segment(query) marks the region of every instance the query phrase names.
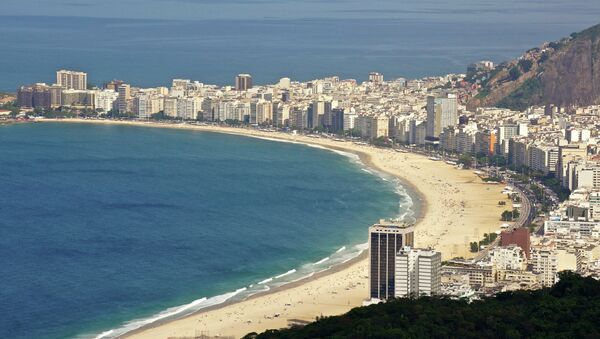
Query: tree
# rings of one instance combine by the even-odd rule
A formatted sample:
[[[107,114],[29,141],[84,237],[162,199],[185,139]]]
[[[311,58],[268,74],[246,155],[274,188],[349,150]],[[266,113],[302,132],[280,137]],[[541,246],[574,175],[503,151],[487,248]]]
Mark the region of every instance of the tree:
[[[478,252],[479,248],[479,246],[477,242],[471,242],[470,245],[470,252],[474,252],[472,253]]]
[[[531,60],[527,59],[523,59],[519,61],[519,65],[523,71],[524,72],[529,72],[531,69],[533,65],[533,63]]]
[[[463,154],[459,156],[458,163],[463,165],[466,168],[470,168],[472,165],[473,161],[473,157],[467,154]]]
[[[152,114],[150,118],[154,120],[170,120],[173,118],[167,115],[166,115],[164,111],[159,111],[158,113]]]
[[[389,141],[387,137],[383,136],[373,140],[373,145],[380,147],[391,147],[391,143]]]
[[[501,216],[501,220],[504,221],[512,221],[513,217],[512,211],[506,210],[502,212]]]
[[[514,81],[518,79],[521,75],[521,72],[517,66],[511,68],[509,72],[509,76],[510,80]]]
[[[478,338],[580,338],[600,338],[600,330],[596,320],[600,318],[600,282],[590,277],[585,278],[570,272],[562,272],[558,275],[560,279],[553,287],[532,291],[514,291],[501,293],[472,302],[441,297],[399,298],[382,303],[353,309],[344,315],[318,318],[316,322],[303,327],[275,330],[269,330],[259,334],[253,333],[243,338],[274,339],[284,338],[293,339],[326,338]]]

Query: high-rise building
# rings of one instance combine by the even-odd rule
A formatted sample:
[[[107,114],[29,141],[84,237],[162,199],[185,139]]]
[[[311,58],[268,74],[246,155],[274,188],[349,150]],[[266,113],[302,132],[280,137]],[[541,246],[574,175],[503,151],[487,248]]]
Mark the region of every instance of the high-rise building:
[[[396,256],[395,289],[395,297],[416,297],[424,295],[430,296],[440,294],[441,288],[440,284],[441,280],[440,272],[441,268],[441,253],[428,249],[415,249],[408,247],[403,247],[398,252]]]
[[[314,128],[321,127],[328,127],[331,123],[331,116],[332,102],[324,100],[318,100],[313,102],[311,106],[312,111],[311,118],[313,118],[309,122],[310,127]]]
[[[374,83],[381,83],[384,81],[383,74],[376,72],[370,72],[369,75],[369,82]]]
[[[557,272],[557,264],[556,245],[553,243],[547,243],[538,245],[533,248],[531,261],[532,265],[532,271],[538,275],[540,283],[545,287],[552,286],[556,282]]]
[[[56,83],[66,89],[83,90],[87,89],[87,73],[75,71],[64,70],[60,70],[56,72],[57,79]]]
[[[392,221],[380,220],[380,222],[374,225],[369,228],[369,255],[370,259],[369,272],[369,284],[370,298],[383,300],[392,298],[396,296],[395,292],[396,286],[396,256],[402,247],[414,245],[414,225]]]
[[[130,106],[129,102],[131,101],[131,89],[130,85],[126,84],[121,84],[118,88],[118,93],[117,106],[119,113],[125,113],[129,112],[130,108],[129,106]]]
[[[455,94],[447,94],[446,96],[440,97],[429,96],[427,99],[427,123],[426,138],[429,142],[434,143],[438,141],[440,135],[444,128],[456,126],[458,121],[457,104],[458,106],[457,97]]]
[[[64,88],[61,86],[56,84],[49,87],[50,101],[50,105],[52,108],[56,108],[62,106],[62,92]]]
[[[568,173],[567,169],[570,161],[573,161],[579,159],[583,160],[587,160],[587,145],[583,144],[570,144],[568,145],[560,146],[558,150],[557,168],[556,169],[555,176],[560,180],[563,187],[568,187]]]
[[[252,78],[250,74],[238,74],[235,79],[235,89],[238,91],[245,91],[252,88]]]
[[[336,133],[344,131],[344,109],[340,108],[337,108],[333,109],[331,114],[332,120],[331,124],[328,128],[330,132],[332,132]]]
[[[51,107],[50,87],[43,83],[39,83],[31,86],[22,86],[18,89],[17,94],[17,102],[20,107],[31,108],[46,108],[46,109]]]
[[[509,140],[514,136],[518,135],[518,125],[514,124],[508,124],[497,127],[497,150],[498,154],[507,156],[509,152]]]
[[[289,89],[291,85],[291,79],[286,77],[280,79],[279,84],[278,84],[281,89]]]

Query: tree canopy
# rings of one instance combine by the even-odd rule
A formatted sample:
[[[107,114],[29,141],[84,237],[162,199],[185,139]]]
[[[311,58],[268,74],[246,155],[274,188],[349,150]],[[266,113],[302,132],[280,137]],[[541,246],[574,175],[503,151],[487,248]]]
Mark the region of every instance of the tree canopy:
[[[423,297],[418,299],[399,299],[380,304],[356,308],[341,316],[321,318],[305,327],[279,330],[270,330],[260,334],[249,334],[245,338],[271,339],[280,338],[298,339],[309,338],[532,338],[600,338],[600,328],[597,323],[600,318],[600,282],[590,278],[583,278],[573,273],[563,272],[560,276],[560,281],[551,288],[533,291],[504,292],[492,297],[470,303],[465,301],[442,298]]]

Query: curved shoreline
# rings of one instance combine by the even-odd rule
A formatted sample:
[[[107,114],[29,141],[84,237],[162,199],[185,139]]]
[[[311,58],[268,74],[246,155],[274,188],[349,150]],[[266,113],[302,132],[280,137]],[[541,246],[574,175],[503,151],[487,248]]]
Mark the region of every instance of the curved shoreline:
[[[334,151],[348,152],[358,156],[364,165],[376,171],[396,178],[407,191],[413,202],[413,211],[418,225],[431,218],[427,197],[431,198],[431,192],[422,192],[416,184],[418,177],[413,181],[406,177],[412,173],[403,173],[392,167],[382,163],[388,155],[391,161],[399,160],[404,154],[392,154],[385,150],[362,146],[347,142],[341,143],[327,139],[315,138],[310,138],[303,136],[273,132],[265,132],[251,129],[196,125],[148,122],[77,119],[60,119],[58,120],[40,120],[50,122],[77,123],[89,123],[113,125],[124,125],[144,127],[193,130],[259,138],[273,141],[290,142],[323,148]],[[243,309],[246,304],[258,302],[267,299],[277,299],[283,293],[293,293],[305,286],[326,283],[326,280],[334,280],[339,275],[346,274],[346,279],[355,280],[361,280],[356,275],[364,272],[367,261],[367,252],[363,252],[358,256],[344,263],[336,265],[324,271],[317,273],[312,276],[252,295],[242,300],[229,300],[223,303],[201,309],[191,314],[180,318],[159,320],[123,334],[119,337],[165,337],[154,332],[165,332],[165,327],[176,328],[180,324],[195,322],[196,318],[208,318],[213,313],[223,313],[227,309]],[[426,239],[429,246],[436,246],[429,241],[434,236],[430,229],[434,223],[433,219],[423,225],[423,230],[417,227],[417,232],[424,232],[422,238]],[[357,305],[358,300],[355,295],[352,304],[349,299],[347,307],[334,307],[326,314],[339,314]],[[407,154],[404,159],[407,164],[412,164],[411,160],[426,161],[424,156],[418,155],[410,155],[410,161]],[[260,325],[259,329],[276,328],[282,325],[266,325]],[[177,331],[178,335],[182,333],[190,336],[189,327]],[[440,167],[432,161],[428,161],[427,166]],[[239,330],[238,335],[242,333],[249,333],[251,330]],[[451,255],[447,251],[442,251],[447,258]],[[311,313],[318,315],[318,306]],[[214,321],[210,322],[206,326],[210,327],[214,325]],[[441,235],[447,234],[448,230],[444,230]],[[417,240],[419,245],[426,245],[422,242]],[[226,336],[232,333],[218,333]],[[442,217],[438,222],[445,222]],[[281,320],[273,323],[281,324]],[[366,289],[365,285],[358,288],[362,288]],[[418,173],[407,168],[408,172],[412,171]],[[241,328],[241,322],[237,324]],[[234,324],[234,329],[238,330]]]

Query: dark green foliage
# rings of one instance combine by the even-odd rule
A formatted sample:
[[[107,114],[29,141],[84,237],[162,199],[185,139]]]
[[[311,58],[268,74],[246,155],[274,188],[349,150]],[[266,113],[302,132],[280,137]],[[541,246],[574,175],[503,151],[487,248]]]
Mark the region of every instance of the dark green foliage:
[[[520,214],[518,210],[514,209],[512,211],[506,210],[501,214],[501,220],[504,221],[511,221],[516,219],[519,218]]]
[[[323,318],[302,328],[279,330],[270,330],[259,335],[253,334],[246,338],[270,339],[281,338],[295,339],[314,338],[532,338],[600,338],[600,328],[597,323],[600,318],[600,282],[590,278],[584,278],[572,273],[562,273],[559,281],[553,288],[534,291],[523,291],[502,293],[490,298],[470,303],[464,301],[424,297],[416,300],[400,299],[381,304],[357,308],[341,316]]]
[[[531,60],[527,59],[523,59],[518,62],[519,66],[523,72],[530,72],[528,71],[532,69],[533,63]]]
[[[543,185],[549,188],[556,193],[560,201],[564,201],[568,199],[571,193],[569,189],[565,188],[561,185],[560,181],[550,174],[550,175],[545,176],[542,180]]]
[[[488,96],[490,92],[489,88],[482,88],[475,97],[475,98],[480,99],[482,99]]]
[[[540,64],[545,62],[545,61],[549,59],[550,55],[551,54],[547,52],[543,52],[540,56],[539,61],[538,59],[538,63],[540,63]]]
[[[518,67],[516,66],[512,68],[511,68],[509,72],[509,76],[510,80],[514,81],[518,79],[521,75],[522,74]]]
[[[479,251],[479,246],[477,242],[470,242],[470,252],[474,253]]]
[[[151,119],[156,120],[172,120],[173,118],[165,114],[164,111],[158,111],[160,112],[151,115]]]
[[[384,136],[380,137],[375,139],[373,139],[373,145],[377,146],[378,147],[391,147],[392,145],[389,141],[387,137],[382,137]]]
[[[543,91],[543,85],[540,79],[536,77],[526,80],[519,88],[514,91],[508,96],[501,100],[497,105],[498,107],[507,108],[515,110],[524,110],[533,104],[537,103],[541,100]]]
[[[462,164],[465,168],[469,168],[472,166],[473,162],[473,158],[471,155],[465,154],[461,154],[458,160],[458,164]]]

